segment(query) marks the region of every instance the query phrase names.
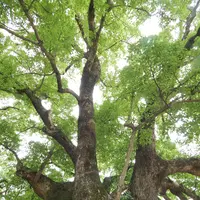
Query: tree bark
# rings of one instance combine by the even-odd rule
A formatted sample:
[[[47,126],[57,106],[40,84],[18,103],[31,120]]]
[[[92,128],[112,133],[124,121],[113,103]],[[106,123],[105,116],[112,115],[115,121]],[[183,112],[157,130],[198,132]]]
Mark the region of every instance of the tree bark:
[[[16,174],[20,177],[27,181],[33,189],[36,194],[42,199],[47,200],[72,200],[73,189],[74,183],[72,182],[55,182],[46,176],[42,174],[40,176],[36,182],[37,172],[33,171],[30,169],[26,167],[22,166],[18,166],[18,168]]]
[[[157,200],[158,198],[158,192],[160,185],[162,181],[165,176],[165,162],[157,156],[155,149],[154,133],[152,133],[152,139],[151,143],[144,145],[139,144],[137,149],[136,152],[136,162],[135,162],[133,174],[131,180],[131,184],[130,189],[134,200]],[[138,138],[141,136],[142,132],[139,132]]]
[[[80,200],[94,200],[107,199],[108,196],[100,180],[97,164],[96,155],[96,137],[94,117],[93,94],[93,90],[95,85],[99,78],[100,74],[100,64],[95,51],[91,48],[88,54],[89,55],[83,71],[81,82],[80,91],[79,109],[78,130],[78,137],[77,156],[78,154],[76,165],[76,169],[74,190],[74,194],[73,199]]]

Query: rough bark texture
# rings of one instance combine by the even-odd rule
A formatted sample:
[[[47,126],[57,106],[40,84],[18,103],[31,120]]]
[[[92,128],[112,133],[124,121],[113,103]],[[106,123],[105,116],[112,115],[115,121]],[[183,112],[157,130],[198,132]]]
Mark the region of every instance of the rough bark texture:
[[[131,187],[130,189],[134,200],[157,200],[158,196],[158,190],[163,179],[165,174],[165,162],[158,157],[155,150],[155,143],[154,138],[153,138],[151,144],[145,145],[138,145],[138,148],[136,152],[136,162],[134,166],[134,169],[131,181]],[[154,133],[152,133],[152,136],[154,137]],[[140,131],[139,135],[139,137],[141,133]]]
[[[150,146],[142,147],[138,148],[136,155],[136,164],[135,162],[133,177],[132,176],[133,184],[131,190],[133,196],[135,200],[145,200],[147,199],[152,200],[157,199],[158,189],[158,183],[159,181],[158,176],[159,170],[157,164],[158,161],[155,153],[151,146],[149,145]]]
[[[79,200],[85,199],[92,200],[107,199],[107,194],[103,186],[100,181],[96,157],[96,137],[94,117],[93,96],[93,90],[95,84],[99,78],[100,74],[100,64],[98,59],[95,55],[95,52],[91,49],[89,56],[84,68],[81,82],[80,93],[79,109],[78,130],[78,139],[77,156],[78,154],[76,165],[75,185],[74,192],[74,199]]]
[[[73,187],[74,184],[71,182],[59,182],[61,183],[55,182],[46,176],[41,174],[37,181],[36,180],[37,172],[33,171],[28,168],[21,166],[19,166],[17,171],[16,174],[25,180],[30,184],[34,191],[41,199],[48,200],[56,200],[54,199],[61,200],[70,200],[72,199]]]

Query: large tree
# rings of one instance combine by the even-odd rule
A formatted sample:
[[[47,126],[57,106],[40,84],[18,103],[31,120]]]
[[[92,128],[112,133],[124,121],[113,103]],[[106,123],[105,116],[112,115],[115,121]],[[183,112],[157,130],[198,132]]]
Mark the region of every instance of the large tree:
[[[200,1],[180,0],[147,1],[117,0],[110,1],[100,0],[50,0],[2,0],[0,10],[1,17],[0,24],[0,85],[1,105],[0,114],[1,126],[0,143],[1,147],[0,192],[2,199],[88,200],[127,199],[143,200],[170,199],[200,199],[200,191],[198,187],[198,182],[200,174],[200,160],[197,153],[195,157],[190,157],[192,152],[186,152],[188,143],[192,143],[191,148],[198,148],[200,117],[200,77],[199,58],[200,52],[198,36],[200,36],[198,8]],[[160,22],[160,33],[154,36],[143,37],[139,29],[143,23],[148,23],[153,18]],[[93,99],[95,89],[100,95]],[[93,100],[99,98],[98,103]],[[75,91],[78,85],[79,91]],[[79,111],[77,116],[77,106]]]

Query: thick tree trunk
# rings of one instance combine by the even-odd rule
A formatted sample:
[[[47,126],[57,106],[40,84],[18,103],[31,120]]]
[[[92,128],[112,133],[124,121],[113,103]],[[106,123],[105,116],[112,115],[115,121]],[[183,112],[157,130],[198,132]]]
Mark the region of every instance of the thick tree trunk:
[[[131,181],[131,187],[130,189],[134,200],[157,200],[158,198],[158,192],[160,185],[162,181],[165,176],[165,164],[157,155],[155,149],[154,139],[153,139],[151,144],[145,145],[139,145],[137,150],[136,153],[136,161],[134,167],[134,169]],[[141,132],[139,135],[140,136]]]
[[[77,156],[78,154],[76,165],[75,183],[74,190],[74,194],[73,199],[80,200],[99,200],[108,199],[107,194],[100,180],[97,164],[96,155],[96,137],[94,117],[93,96],[93,90],[95,85],[99,78],[100,74],[100,64],[98,59],[92,49],[91,50],[83,71],[80,90],[79,112],[78,127],[78,139]]]

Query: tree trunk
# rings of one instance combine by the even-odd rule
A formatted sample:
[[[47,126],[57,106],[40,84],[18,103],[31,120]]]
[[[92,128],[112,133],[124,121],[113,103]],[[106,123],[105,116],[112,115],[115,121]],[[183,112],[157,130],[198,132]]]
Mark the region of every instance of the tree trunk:
[[[93,96],[93,91],[95,84],[98,80],[100,75],[100,63],[92,48],[89,52],[89,56],[85,65],[81,81],[80,92],[79,110],[78,129],[78,137],[77,156],[78,154],[76,165],[75,179],[74,192],[73,199],[78,200],[103,200],[109,198],[100,180],[97,164],[96,155],[96,137],[94,117]]]
[[[158,198],[158,192],[161,182],[165,176],[165,162],[158,157],[155,150],[154,132],[153,135],[152,143],[151,144],[143,145],[138,145],[138,148],[136,152],[136,161],[134,167],[134,169],[131,181],[131,185],[130,189],[134,200],[157,200]],[[138,137],[142,136],[140,132]]]

